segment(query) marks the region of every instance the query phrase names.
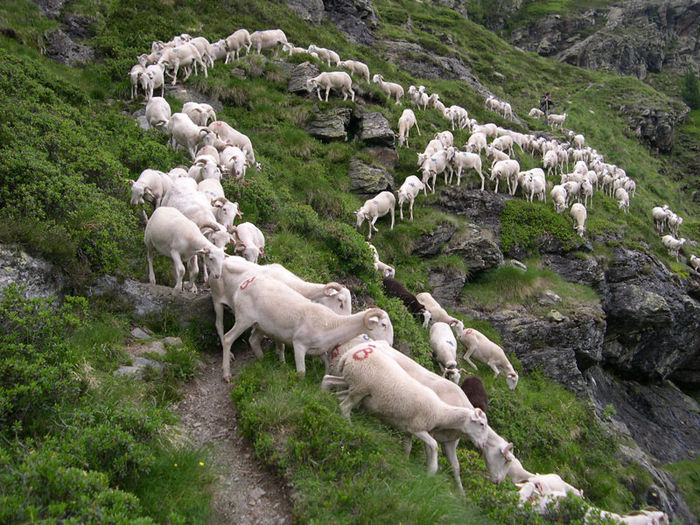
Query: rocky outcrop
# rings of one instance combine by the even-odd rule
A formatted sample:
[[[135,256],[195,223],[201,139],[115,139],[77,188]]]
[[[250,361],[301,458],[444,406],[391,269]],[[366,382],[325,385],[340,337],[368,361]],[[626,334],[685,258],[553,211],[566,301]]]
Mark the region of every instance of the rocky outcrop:
[[[444,245],[451,239],[457,228],[450,224],[440,224],[436,229],[420,236],[414,241],[412,253],[420,257],[432,257],[438,255],[441,251]]]
[[[62,10],[66,0],[32,0],[32,2],[38,6],[44,16],[54,19],[57,18]]]
[[[323,110],[318,109],[310,118],[306,126],[306,131],[311,135],[323,141],[343,140],[345,141],[348,137],[346,129],[350,121],[352,109],[347,107],[330,107]]]
[[[439,192],[440,206],[449,212],[466,217],[484,227],[488,227],[494,234],[498,234],[500,226],[500,216],[506,201],[510,198],[503,194],[496,194],[490,191],[469,190],[466,185],[458,187],[446,187]]]
[[[289,8],[305,21],[317,24],[322,21],[324,14],[324,4],[323,0],[287,0],[287,4]]]
[[[70,66],[82,65],[96,58],[93,49],[74,40],[62,29],[56,29],[45,36],[45,43],[46,55],[59,63]]]
[[[62,296],[67,280],[60,270],[47,261],[33,257],[17,246],[0,244],[0,294],[2,289],[12,284],[23,288],[22,295],[27,298],[45,298]]]
[[[293,93],[308,95],[309,91],[307,90],[306,83],[309,78],[313,78],[319,74],[319,68],[314,64],[307,62],[305,62],[297,65],[292,69],[288,83],[288,90]]]
[[[394,178],[387,170],[381,167],[373,166],[367,164],[356,158],[350,160],[349,176],[351,183],[350,190],[367,197],[374,196],[384,190],[394,191]]]
[[[503,263],[503,256],[492,234],[487,230],[482,229],[472,223],[454,233],[447,244],[443,249],[444,253],[450,255],[458,255],[464,262],[469,271],[471,277],[481,272],[498,266]]]
[[[346,34],[349,40],[356,44],[367,45],[371,45],[376,41],[373,31],[379,26],[379,20],[370,0],[324,0],[325,16],[333,22],[339,30]]]
[[[429,284],[432,288],[431,294],[436,300],[440,304],[444,307],[453,307],[457,305],[462,290],[467,278],[466,272],[450,267],[432,267],[428,269],[428,278]]]
[[[368,145],[373,145],[394,148],[395,135],[388,120],[379,112],[375,111],[366,111],[360,106],[356,106],[351,123],[351,129],[359,140]]]

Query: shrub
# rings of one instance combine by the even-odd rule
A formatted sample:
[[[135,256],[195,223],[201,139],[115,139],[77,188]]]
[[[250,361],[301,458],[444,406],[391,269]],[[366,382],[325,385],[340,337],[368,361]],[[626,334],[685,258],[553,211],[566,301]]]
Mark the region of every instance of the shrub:
[[[681,95],[691,109],[700,109],[700,84],[696,75],[693,70],[689,68],[683,78],[682,83]]]

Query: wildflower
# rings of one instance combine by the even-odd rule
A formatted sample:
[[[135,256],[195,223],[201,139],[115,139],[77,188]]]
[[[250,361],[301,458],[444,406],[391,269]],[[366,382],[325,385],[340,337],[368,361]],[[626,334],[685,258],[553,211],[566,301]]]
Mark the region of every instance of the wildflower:
[[[177,468],[178,466],[178,464],[176,463],[174,463],[174,467]]]
[[[200,466],[204,466],[204,463],[200,461],[199,464]]]

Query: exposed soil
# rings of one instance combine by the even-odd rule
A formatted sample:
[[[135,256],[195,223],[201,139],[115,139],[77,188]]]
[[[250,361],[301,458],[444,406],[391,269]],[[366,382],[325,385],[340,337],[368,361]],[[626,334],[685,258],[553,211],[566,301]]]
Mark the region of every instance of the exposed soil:
[[[217,476],[214,489],[213,506],[215,524],[260,525],[277,525],[293,523],[292,505],[284,482],[270,469],[259,463],[254,455],[252,446],[238,434],[239,426],[237,411],[229,395],[233,385],[222,381],[221,361],[219,356],[204,354],[204,362],[197,377],[182,388],[183,398],[175,407],[180,416],[181,424],[195,445],[211,447],[211,457]],[[238,355],[231,365],[233,380],[241,367],[254,358],[249,352]]]

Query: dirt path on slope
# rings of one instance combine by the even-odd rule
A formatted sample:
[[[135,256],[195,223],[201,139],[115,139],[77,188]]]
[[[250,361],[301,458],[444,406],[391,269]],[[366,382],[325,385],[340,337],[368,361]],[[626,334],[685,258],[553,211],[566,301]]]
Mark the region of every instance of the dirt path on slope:
[[[182,388],[183,398],[175,407],[180,416],[181,424],[192,441],[199,446],[211,447],[211,460],[217,476],[213,498],[214,524],[259,525],[290,525],[293,521],[292,506],[283,481],[279,480],[271,470],[258,462],[254,456],[252,445],[238,435],[239,425],[237,412],[229,396],[232,386],[222,381],[220,357],[206,354],[201,358],[205,361],[197,377]],[[233,380],[243,365],[253,359],[252,355],[243,353],[231,363]]]

